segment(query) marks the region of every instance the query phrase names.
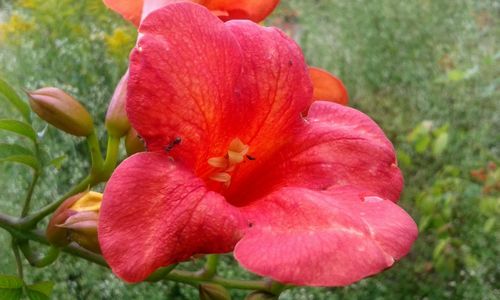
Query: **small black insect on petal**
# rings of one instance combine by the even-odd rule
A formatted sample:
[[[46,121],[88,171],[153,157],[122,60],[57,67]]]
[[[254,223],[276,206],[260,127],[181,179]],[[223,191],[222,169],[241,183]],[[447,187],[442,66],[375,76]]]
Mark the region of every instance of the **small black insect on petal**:
[[[174,139],[164,148],[167,153],[171,151],[175,146],[180,144],[182,140],[180,137],[177,137]]]
[[[247,154],[246,156],[248,160],[253,160],[251,161],[256,160],[256,158],[252,156]]]

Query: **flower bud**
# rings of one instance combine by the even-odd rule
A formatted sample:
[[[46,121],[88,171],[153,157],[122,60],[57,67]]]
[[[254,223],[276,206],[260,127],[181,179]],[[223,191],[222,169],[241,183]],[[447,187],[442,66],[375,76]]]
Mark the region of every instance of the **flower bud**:
[[[138,152],[143,152],[146,150],[143,142],[136,131],[132,128],[131,127],[125,139],[125,145],[126,151],[129,156]]]
[[[126,102],[126,93],[128,77],[128,70],[123,76],[116,87],[108,108],[105,121],[105,125],[110,135],[117,137],[121,137],[125,135],[130,128],[130,124],[126,114],[125,106]]]
[[[74,98],[58,88],[50,87],[45,87],[32,92],[28,92],[30,106],[35,113],[42,119],[59,129],[76,136],[89,136],[93,131],[93,122],[91,117],[87,110],[76,100]]]
[[[245,297],[245,300],[277,300],[278,298],[278,297],[269,293],[264,292],[260,291],[256,291],[251,293]]]
[[[205,283],[199,285],[199,296],[200,300],[229,300],[232,298],[231,297],[228,291],[223,287],[217,284]]]
[[[82,247],[99,254],[100,250],[97,235],[97,228],[99,212],[103,194],[91,191],[78,194],[71,197],[64,201],[55,212],[52,217],[47,228],[46,233],[47,238],[51,244],[60,247],[67,246],[70,242],[75,242]]]

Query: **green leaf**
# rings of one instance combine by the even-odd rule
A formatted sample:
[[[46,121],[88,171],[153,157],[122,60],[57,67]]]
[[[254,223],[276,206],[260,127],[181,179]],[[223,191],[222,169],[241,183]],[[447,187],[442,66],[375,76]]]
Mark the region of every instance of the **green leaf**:
[[[436,157],[440,156],[446,148],[448,144],[448,140],[449,136],[447,132],[442,132],[444,133],[439,134],[433,143],[432,148],[433,155]]]
[[[23,282],[19,277],[10,275],[0,275],[0,299],[13,300],[17,300],[21,298],[22,294],[22,290]]]
[[[487,220],[483,226],[483,231],[487,233],[491,232],[495,225],[496,220],[494,219],[496,218],[492,217],[488,219]]]
[[[456,69],[448,72],[447,77],[448,75],[448,80],[453,82],[460,81],[466,78],[466,73],[460,70],[456,70]]]
[[[412,164],[412,160],[409,154],[402,150],[398,150],[397,153],[397,160],[399,164],[406,167],[410,167]]]
[[[17,110],[21,113],[23,117],[26,121],[30,122],[30,110],[29,105],[20,98],[13,88],[8,85],[5,81],[0,78],[0,100],[3,99],[7,100],[9,102],[16,107]]]
[[[28,296],[30,300],[49,300],[53,289],[54,283],[49,281],[43,281],[45,282],[40,282],[32,285],[28,285],[26,291]]]
[[[51,165],[55,167],[56,169],[60,169],[63,163],[67,158],[66,154],[61,156],[57,157],[53,159],[49,162],[49,165]]]
[[[36,133],[30,125],[24,122],[16,120],[4,119],[0,119],[0,130],[5,130],[10,131],[29,138],[34,142],[36,142],[36,137],[37,139]]]
[[[433,258],[436,259],[442,254],[445,249],[446,245],[447,247],[449,243],[449,241],[446,237],[446,239],[441,239],[435,247],[433,251]]]
[[[420,154],[424,153],[428,148],[431,142],[431,138],[430,135],[426,134],[428,135],[423,135],[418,138],[415,143],[414,147],[416,152]]]
[[[24,147],[20,145],[14,144],[0,143],[0,158],[15,155],[30,155],[34,156],[33,152],[27,148]]]
[[[423,121],[418,125],[408,134],[407,139],[410,142],[414,142],[422,136],[429,135],[433,126],[433,122],[429,120],[424,120],[426,121]]]
[[[19,145],[12,144],[8,144],[0,143],[0,162],[14,162],[24,164],[36,170],[40,170],[40,165],[38,159],[34,156],[32,151],[26,148]]]
[[[14,162],[26,165],[36,170],[40,169],[38,162],[35,157],[26,155],[14,155],[16,156],[11,156],[3,158],[0,158],[0,162]]]

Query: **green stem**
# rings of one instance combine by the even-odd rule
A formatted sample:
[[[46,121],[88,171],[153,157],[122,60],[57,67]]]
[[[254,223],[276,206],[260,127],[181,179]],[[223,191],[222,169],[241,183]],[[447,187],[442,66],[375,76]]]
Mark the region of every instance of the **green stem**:
[[[99,173],[102,168],[104,162],[103,161],[98,138],[97,137],[96,131],[94,130],[92,134],[87,137],[86,139],[91,157],[91,173],[95,172]]]
[[[21,219],[18,223],[17,226],[23,229],[29,229],[35,227],[37,223],[41,220],[46,216],[56,210],[63,201],[72,196],[87,189],[91,186],[95,185],[97,183],[90,174],[85,178],[78,184],[74,186],[71,190],[61,197],[56,201],[49,204],[38,211]]]
[[[177,264],[172,264],[172,265],[158,269],[150,275],[147,279],[147,281],[152,282],[154,282],[159,281],[163,279],[171,272],[177,267]]]
[[[0,213],[0,227],[5,229],[14,237],[18,239],[25,240],[31,240],[43,244],[51,246],[50,244],[44,234],[44,233],[39,230],[26,230],[20,229],[17,225],[16,218]],[[96,254],[71,243],[70,245],[65,247],[61,248],[62,251],[81,258],[99,265],[107,267],[107,264],[104,260],[101,255]]]
[[[33,176],[33,178],[29,187],[28,192],[25,199],[23,208],[21,213],[21,217],[22,217],[26,216],[29,211],[32,197],[33,195],[34,189],[39,178],[39,174],[37,170],[35,170]]]
[[[216,276],[210,280],[211,283],[215,283],[225,287],[234,289],[255,290],[270,291],[270,285],[268,281],[264,280],[239,280],[229,279],[221,277]]]
[[[217,265],[219,260],[219,256],[216,254],[210,254],[206,256],[206,262],[202,271],[200,275],[205,278],[208,279],[212,278],[215,276],[217,269]]]
[[[270,291],[271,286],[269,282],[262,280],[241,280],[229,279],[217,276],[215,276],[209,279],[205,279],[200,275],[192,272],[180,270],[174,270],[167,275],[165,279],[188,284],[196,286],[200,283],[205,282],[210,283],[214,283],[218,284],[227,288],[239,289],[252,290],[257,290]]]
[[[80,183],[75,186],[68,192],[56,201],[51,203],[34,213],[21,219],[18,225],[21,228],[25,228],[29,229],[35,227],[37,223],[49,214],[56,210],[63,201],[70,197],[91,187],[100,182],[106,181],[109,177],[114,169],[118,158],[119,142],[119,138],[111,137],[108,140],[108,144],[106,161],[103,161],[97,137],[94,131],[87,139],[92,163],[91,174],[84,178]]]
[[[101,170],[100,175],[102,181],[108,180],[115,168],[118,160],[119,152],[119,146],[120,138],[110,135],[108,137],[106,157]]]
[[[17,243],[15,238],[12,238],[12,247],[15,258],[16,263],[17,267],[17,270],[19,278],[23,279],[24,278],[22,262]]]
[[[151,280],[156,281],[162,279],[170,280],[195,286],[202,282],[219,284],[227,288],[235,289],[254,290],[259,290],[272,293],[276,293],[276,283],[269,280],[245,280],[229,279],[218,276],[214,276],[208,279],[198,272],[198,273],[180,270],[173,270],[173,265],[159,270],[151,275]],[[44,244],[49,245],[48,241],[42,232],[34,230],[25,231],[17,226],[17,218],[0,213],[0,227],[5,228],[13,236],[19,239],[32,240]],[[91,252],[73,244],[61,249],[62,251],[105,267],[109,267],[101,255]]]
[[[47,266],[53,263],[58,257],[60,252],[58,248],[51,246],[47,249],[46,253],[43,254],[39,252],[33,252],[29,244],[28,239],[23,241],[19,242],[19,247],[21,251],[30,264],[30,265],[38,268],[42,268]]]

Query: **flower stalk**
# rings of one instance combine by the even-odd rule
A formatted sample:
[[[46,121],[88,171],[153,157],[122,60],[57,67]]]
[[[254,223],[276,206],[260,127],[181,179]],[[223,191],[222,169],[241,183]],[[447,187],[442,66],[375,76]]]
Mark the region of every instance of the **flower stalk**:
[[[59,256],[60,251],[57,247],[50,246],[45,253],[35,252],[30,248],[29,241],[25,240],[19,242],[19,248],[23,254],[26,259],[27,259],[31,266],[38,268],[42,268],[47,266],[51,264],[56,261]]]
[[[57,209],[64,200],[76,194],[107,180],[116,166],[118,159],[119,151],[119,138],[111,136],[108,137],[108,144],[107,148],[106,159],[103,160],[99,144],[95,131],[87,137],[87,141],[91,158],[91,169],[90,174],[83,179],[66,193],[56,201],[49,204],[30,215],[23,215],[22,219],[18,220],[16,226],[22,229],[29,229],[34,227],[42,219]]]
[[[17,269],[17,271],[19,278],[23,279],[24,278],[23,267],[21,258],[17,242],[15,238],[13,236],[12,241],[12,247],[15,258]]]
[[[206,256],[206,262],[202,271],[200,274],[203,277],[209,279],[214,277],[216,273],[219,260],[219,255],[215,254],[210,254]]]
[[[56,201],[49,204],[42,208],[38,211],[25,217],[21,219],[17,220],[15,226],[20,229],[30,229],[36,226],[37,223],[56,209],[63,201],[71,196],[76,194],[85,190],[89,187],[95,185],[96,183],[92,175],[88,175],[68,192]]]
[[[21,214],[21,217],[23,217],[27,215],[29,211],[32,197],[33,195],[34,189],[36,185],[39,178],[39,172],[36,170],[34,170],[33,177],[29,187],[28,190],[24,203]]]
[[[95,174],[100,172],[104,163],[101,152],[98,138],[97,137],[96,131],[94,130],[87,138],[87,143],[88,145],[91,158],[91,174]]]

